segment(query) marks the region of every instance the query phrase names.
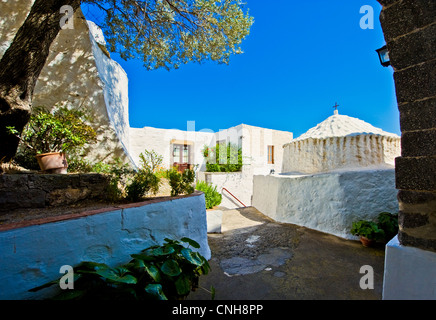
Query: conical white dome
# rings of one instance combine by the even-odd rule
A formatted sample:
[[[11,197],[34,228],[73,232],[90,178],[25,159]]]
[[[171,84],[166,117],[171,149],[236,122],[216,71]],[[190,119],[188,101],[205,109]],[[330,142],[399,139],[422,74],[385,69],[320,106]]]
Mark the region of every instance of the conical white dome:
[[[344,115],[334,114],[336,115],[331,116],[316,126],[310,129],[305,133],[292,141],[298,141],[310,138],[317,139],[323,139],[333,137],[341,137],[361,135],[376,135],[399,138],[399,136],[395,134],[387,132],[375,127],[368,123],[362,120]]]

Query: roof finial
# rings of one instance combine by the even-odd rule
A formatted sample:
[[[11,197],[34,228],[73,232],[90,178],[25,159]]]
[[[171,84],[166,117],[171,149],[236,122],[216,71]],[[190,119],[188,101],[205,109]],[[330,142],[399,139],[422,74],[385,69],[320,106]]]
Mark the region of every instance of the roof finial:
[[[332,107],[336,110],[334,110],[334,115],[338,115],[338,109],[339,105],[337,103],[336,101],[335,106]]]

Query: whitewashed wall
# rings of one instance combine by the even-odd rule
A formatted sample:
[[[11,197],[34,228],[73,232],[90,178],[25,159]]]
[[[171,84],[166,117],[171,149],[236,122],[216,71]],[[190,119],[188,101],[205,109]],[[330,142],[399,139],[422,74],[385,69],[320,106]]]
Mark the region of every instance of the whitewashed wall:
[[[128,113],[128,80],[126,74],[120,65],[105,54],[99,46],[93,36],[99,31],[91,24],[92,32],[90,32],[87,22],[80,9],[75,12],[73,20],[74,28],[61,30],[50,48],[50,53],[38,79],[34,92],[33,106],[44,106],[50,109],[57,104],[77,108],[82,105],[92,114],[92,126],[97,130],[99,143],[89,146],[90,153],[88,158],[92,161],[107,160],[118,157],[130,163],[128,152],[129,146],[128,130],[129,126]],[[34,0],[10,0],[1,2],[0,19],[0,58],[9,46],[18,29],[25,20]],[[99,37],[99,42],[104,44],[104,38]]]
[[[164,157],[162,165],[167,169],[171,168],[173,164],[172,159],[171,141],[176,140],[193,142],[192,163],[198,165],[197,170],[205,170],[205,163],[202,151],[205,145],[209,146],[212,142],[214,143],[214,132],[187,131],[172,129],[163,129],[148,127],[142,128],[130,128],[130,153],[135,164],[140,165],[139,156],[146,149],[149,151],[153,150]]]
[[[16,33],[21,26],[25,20],[34,0],[1,0],[0,21],[0,59],[4,53],[9,47]]]
[[[217,187],[217,191],[221,193],[223,197],[220,206],[230,209],[239,208],[246,206],[251,206],[251,201],[253,189],[253,176],[244,172],[224,173],[219,172],[213,173],[199,173],[199,180],[205,181]],[[243,204],[230,195],[229,192],[239,199]],[[228,192],[223,190],[223,188],[227,188]]]
[[[281,131],[242,124],[241,125],[224,130],[221,131],[216,134],[216,140],[230,142],[237,144],[242,148],[244,170],[252,172],[249,174],[267,174],[272,170],[278,173],[281,172],[283,157],[283,145],[290,142],[294,136],[292,132]],[[268,146],[273,145],[275,153],[274,160],[275,158],[274,164],[268,164]]]
[[[372,135],[360,135],[319,139],[310,138],[289,143],[284,146],[284,156],[282,172],[289,172],[312,173],[325,172],[337,169],[382,166],[394,168],[395,162],[395,158],[401,154],[401,138],[389,137],[370,134]]]
[[[0,300],[42,299],[51,295],[53,291],[49,289],[34,293],[26,292],[30,289],[56,279],[60,278],[59,268],[64,265],[76,266],[83,261],[94,261],[114,266],[128,262],[131,254],[137,253],[150,246],[163,243],[166,237],[177,240],[187,236],[198,242],[201,246],[199,252],[207,259],[212,258],[207,238],[207,226],[204,194],[200,193],[188,197],[144,205],[136,207],[114,209],[113,211],[52,223],[48,223],[4,231],[0,231],[0,252],[2,253],[0,261]]]
[[[353,222],[359,220],[375,220],[379,213],[385,211],[393,213],[398,213],[397,191],[395,187],[395,170],[391,169],[343,171],[312,175],[284,175],[254,176],[253,206],[266,215],[279,222],[296,224],[320,231],[332,234],[347,239],[354,239],[350,232]]]
[[[163,166],[169,169],[173,163],[171,145],[172,140],[193,142],[193,163],[198,165],[197,176],[198,180],[212,183],[223,195],[223,201],[221,205],[228,208],[242,207],[242,205],[225,191],[223,193],[221,188],[226,188],[247,206],[250,206],[253,189],[253,174],[269,174],[273,168],[277,173],[281,171],[283,155],[283,144],[292,140],[292,133],[241,124],[237,126],[217,132],[187,131],[171,129],[161,129],[149,127],[139,128],[130,128],[130,153],[135,163],[139,166],[139,154],[145,150],[153,150],[164,157]],[[244,165],[241,172],[233,173],[206,173],[205,161],[202,150],[205,146],[214,147],[218,140],[240,146],[242,150]],[[267,148],[270,144],[275,146],[275,164],[268,164]]]
[[[385,268],[383,280],[383,300],[436,300],[436,253],[431,251],[424,250],[409,246],[404,246],[399,243],[398,236],[396,236],[386,245],[385,262]]]

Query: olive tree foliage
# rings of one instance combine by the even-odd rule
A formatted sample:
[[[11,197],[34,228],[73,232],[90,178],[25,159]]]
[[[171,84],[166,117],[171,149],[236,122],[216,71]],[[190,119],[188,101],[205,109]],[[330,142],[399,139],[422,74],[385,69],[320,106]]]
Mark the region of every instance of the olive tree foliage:
[[[231,55],[242,53],[241,44],[243,39],[248,36],[254,19],[249,14],[248,9],[244,11],[244,4],[239,0],[111,0],[95,1],[91,0],[87,2],[96,7],[103,13],[101,21],[96,21],[104,31],[109,51],[118,52],[123,59],[141,59],[148,70],[163,68],[168,70],[190,62],[200,62],[210,60],[220,63],[228,64]]]

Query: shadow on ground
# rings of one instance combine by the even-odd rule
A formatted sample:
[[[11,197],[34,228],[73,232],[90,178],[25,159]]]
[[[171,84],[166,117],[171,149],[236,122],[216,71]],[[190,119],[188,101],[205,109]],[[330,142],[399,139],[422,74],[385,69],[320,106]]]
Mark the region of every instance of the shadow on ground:
[[[200,288],[189,296],[187,300],[204,300],[211,299],[211,294],[204,289],[209,290],[212,286],[216,289],[215,300],[378,300],[382,298],[382,292],[384,265],[384,245],[373,248],[365,248],[357,241],[346,240],[327,234],[294,225],[275,222],[262,214],[253,207],[223,212],[222,234],[209,234],[208,238],[213,257],[209,262],[212,269],[209,274],[200,278]],[[359,282],[364,275],[360,273],[360,268],[366,264],[374,269],[374,289],[361,290]]]

